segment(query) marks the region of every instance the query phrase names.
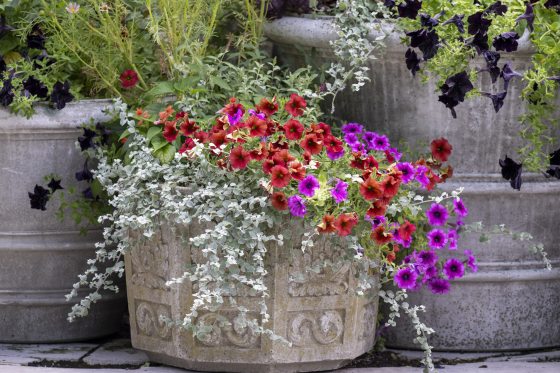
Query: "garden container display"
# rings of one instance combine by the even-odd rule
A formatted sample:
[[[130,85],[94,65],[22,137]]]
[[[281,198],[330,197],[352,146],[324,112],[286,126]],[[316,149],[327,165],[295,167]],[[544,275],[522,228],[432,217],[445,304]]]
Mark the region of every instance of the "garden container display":
[[[282,247],[268,246],[265,260],[268,273],[266,280],[270,296],[266,300],[270,321],[263,326],[289,342],[292,346],[280,340],[272,341],[268,336],[255,333],[248,328],[235,323],[240,312],[226,303],[215,311],[201,310],[193,323],[198,326],[204,324],[212,327],[212,331],[204,336],[193,336],[192,332],[165,323],[162,318],[181,320],[190,311],[196,286],[187,281],[178,285],[166,286],[166,281],[182,276],[188,264],[199,263],[204,259],[200,251],[178,237],[168,224],[162,224],[150,240],[137,244],[126,258],[126,274],[132,342],[133,346],[146,352],[151,361],[202,371],[243,372],[301,372],[336,369],[372,348],[373,344],[378,303],[377,296],[358,296],[353,291],[356,285],[355,268],[347,262],[335,267],[327,267],[317,273],[305,270],[307,266],[335,259],[347,250],[330,237],[317,240],[314,247],[303,253],[300,248],[301,240],[295,236]],[[255,297],[245,288],[238,288],[231,294],[238,304],[247,308],[248,315],[259,319],[259,296]],[[189,237],[204,232],[197,223],[181,228]]]
[[[56,199],[50,202],[46,211],[30,208],[28,192],[33,192],[35,184],[44,184],[44,176],[53,173],[62,179],[61,183],[66,190],[73,185],[77,186],[74,175],[84,167],[84,161],[75,145],[77,138],[83,133],[79,125],[88,123],[91,117],[97,122],[107,120],[108,116],[102,110],[111,104],[109,100],[89,100],[69,103],[63,111],[55,110],[41,104],[37,105],[35,114],[29,119],[12,114],[6,109],[0,109],[0,320],[0,342],[62,342],[84,340],[108,335],[118,331],[125,308],[125,293],[108,294],[96,304],[90,316],[69,324],[66,317],[72,305],[65,300],[65,295],[69,293],[77,275],[85,270],[87,259],[95,256],[95,243],[101,239],[101,228],[91,227],[82,235],[70,217],[61,222],[56,215]],[[83,289],[79,294],[87,293],[88,289]]]
[[[470,222],[483,221],[485,225],[504,224],[512,230],[527,231],[543,244],[553,267],[552,271],[545,271],[543,261],[529,250],[532,244],[498,237],[485,244],[478,243],[478,235],[465,236],[458,248],[473,250],[479,261],[479,272],[467,275],[452,286],[450,294],[443,296],[426,292],[410,293],[411,304],[425,304],[428,308],[423,320],[437,331],[429,340],[437,350],[502,350],[543,348],[560,345],[560,324],[557,317],[560,304],[560,248],[557,243],[560,237],[557,227],[557,210],[549,207],[560,204],[560,186],[537,174],[525,174],[521,191],[512,190],[500,174],[499,160],[519,149],[519,118],[524,108],[519,96],[522,87],[519,79],[513,81],[500,113],[495,113],[489,98],[479,97],[466,101],[456,108],[457,119],[453,118],[447,108],[438,99],[439,91],[433,82],[424,84],[407,69],[404,58],[406,47],[400,43],[400,35],[389,20],[379,24],[387,35],[385,39],[386,48],[378,58],[369,60],[369,83],[354,93],[348,88],[337,96],[335,114],[348,121],[366,124],[369,129],[389,135],[391,142],[404,141],[413,147],[429,143],[433,137],[446,137],[454,148],[450,161],[454,168],[453,184],[444,185],[445,189],[464,187],[463,196],[471,212]],[[331,18],[285,17],[269,23],[265,28],[266,35],[274,44],[275,55],[284,63],[297,67],[304,66],[306,62],[304,54],[311,55],[314,64],[330,63],[334,58],[329,42],[336,38]],[[389,329],[387,345],[392,347],[419,348],[412,342],[414,335],[404,318],[398,327]],[[502,54],[502,61],[511,62],[519,71],[530,64],[531,45],[521,38],[518,52]],[[486,89],[490,84],[489,74],[480,74],[480,85]],[[379,31],[372,31],[371,38],[379,36]]]

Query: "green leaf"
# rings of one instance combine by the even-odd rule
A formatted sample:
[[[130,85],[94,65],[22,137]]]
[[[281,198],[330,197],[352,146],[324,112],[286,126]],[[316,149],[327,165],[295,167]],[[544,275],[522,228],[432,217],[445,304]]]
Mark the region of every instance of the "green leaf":
[[[169,144],[162,135],[156,135],[151,139],[151,143],[153,150],[153,151],[157,151],[163,148],[167,145],[169,145]]]
[[[215,76],[211,75],[210,78],[210,83],[213,85],[219,86],[221,88],[226,91],[232,91],[231,87],[221,78],[219,76]]]
[[[150,127],[147,132],[146,136],[148,140],[151,140],[153,137],[162,132],[162,127],[160,126],[153,126],[155,127]]]
[[[163,82],[159,83],[149,90],[146,94],[149,97],[153,97],[176,94],[175,93],[175,88],[173,83],[168,81],[167,82]]]
[[[174,157],[176,150],[176,148],[172,145],[168,143],[163,147],[153,152],[153,155],[162,163],[168,163],[172,161]]]
[[[130,134],[131,133],[127,130],[125,130],[120,136],[118,140],[120,141],[125,138],[129,136]]]

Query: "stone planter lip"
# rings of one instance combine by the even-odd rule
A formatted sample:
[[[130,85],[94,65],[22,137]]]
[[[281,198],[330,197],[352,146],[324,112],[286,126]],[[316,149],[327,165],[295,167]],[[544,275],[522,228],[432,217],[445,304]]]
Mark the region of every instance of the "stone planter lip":
[[[100,109],[108,108],[113,105],[114,99],[85,99],[67,103],[65,108],[61,110],[50,108],[48,103],[42,102],[35,104],[34,107],[37,113],[29,118],[11,113],[8,108],[0,108],[0,133],[35,132],[39,130],[43,131],[78,130],[82,123],[76,120],[76,116],[73,113],[82,117],[87,117],[95,115],[98,120],[109,119],[109,115],[99,118],[99,113]]]
[[[305,16],[287,16],[265,23],[264,28],[265,36],[275,43],[291,45],[296,45],[324,50],[331,50],[330,42],[336,40],[338,36],[333,26],[334,16],[312,16],[309,15]],[[400,52],[406,50],[407,47],[401,43],[401,35],[398,31],[398,26],[395,19],[380,19],[373,23],[380,25],[380,30],[373,28],[369,34],[368,39],[373,40],[385,34],[384,44],[387,48],[387,52],[395,51]],[[511,53],[501,52],[503,56],[511,56],[517,54],[532,54],[534,50],[529,39],[529,35],[526,31],[519,40],[518,51]]]

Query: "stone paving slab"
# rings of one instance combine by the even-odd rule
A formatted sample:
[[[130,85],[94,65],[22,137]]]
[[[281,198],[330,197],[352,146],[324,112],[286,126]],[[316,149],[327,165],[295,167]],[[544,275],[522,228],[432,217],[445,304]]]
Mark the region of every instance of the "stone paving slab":
[[[83,358],[83,362],[89,365],[95,366],[96,365],[113,365],[117,361],[119,365],[130,365],[139,366],[149,361],[148,356],[143,352],[132,347],[129,339],[123,339],[117,339],[109,342],[102,345],[91,353]]]
[[[0,344],[0,365],[24,365],[44,360],[61,361],[78,361],[89,352],[96,348],[99,345],[90,343],[70,343],[68,344]]]

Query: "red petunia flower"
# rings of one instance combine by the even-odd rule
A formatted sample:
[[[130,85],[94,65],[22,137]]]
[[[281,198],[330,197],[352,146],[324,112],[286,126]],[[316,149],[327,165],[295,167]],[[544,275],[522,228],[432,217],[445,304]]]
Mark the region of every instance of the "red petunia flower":
[[[250,136],[253,137],[261,137],[266,135],[267,127],[267,122],[261,119],[256,116],[250,116],[248,120],[246,121],[245,125],[250,131]]]
[[[291,94],[289,101],[285,104],[285,109],[288,113],[294,117],[296,117],[301,116],[304,112],[305,107],[306,109],[307,104],[304,98],[296,94]]]
[[[281,161],[284,165],[290,164],[288,163],[296,159],[295,158],[295,157],[291,155],[287,149],[283,149],[275,153],[273,156],[273,158],[277,164],[280,164]]]
[[[323,216],[322,221],[317,227],[317,231],[320,233],[332,233],[337,231],[336,226],[335,228],[334,223],[335,219],[333,215],[328,215],[328,214]]]
[[[396,258],[396,256],[395,252],[391,251],[386,254],[386,259],[388,263],[393,263]]]
[[[304,126],[298,121],[294,119],[289,119],[283,127],[285,134],[287,139],[292,140],[298,140],[300,139],[302,135],[304,130]]]
[[[335,220],[333,224],[337,231],[339,236],[345,236],[350,235],[353,228],[358,222],[356,215],[352,213],[345,213],[347,214],[342,214]]]
[[[401,180],[399,178],[389,175],[384,178],[381,182],[381,183],[383,190],[383,197],[389,198],[393,198],[398,192],[401,184]]]
[[[188,137],[187,137],[178,152],[181,154],[185,153],[185,152],[194,148],[195,147],[195,143],[192,138]]]
[[[445,181],[453,176],[453,169],[451,165],[448,165],[446,169],[442,170],[443,172],[440,174],[441,180],[442,183],[447,182]]]
[[[451,154],[452,150],[452,147],[448,140],[442,137],[443,138],[436,139],[431,142],[431,150],[433,158],[441,162],[446,162]]]
[[[250,153],[253,160],[261,161],[267,157],[268,155],[268,151],[266,148],[266,143],[264,142],[260,142],[259,148],[251,150]]]
[[[209,136],[207,132],[201,131],[194,133],[194,137],[201,143],[205,143],[208,140]]]
[[[317,126],[320,130],[323,136],[332,136],[331,128],[328,124],[321,122],[320,121],[317,125]]]
[[[315,134],[309,134],[304,137],[300,144],[303,149],[307,151],[312,155],[317,154],[321,152],[323,146],[321,142]]]
[[[167,123],[166,121],[164,128],[162,132],[163,137],[170,143],[172,143],[176,139],[178,135],[178,131],[176,127],[176,122],[174,121],[168,121]]]
[[[386,231],[384,226],[381,225],[374,229],[375,230],[371,233],[371,237],[377,244],[382,245],[388,243],[393,239],[393,235],[391,233],[387,232]]]
[[[226,141],[226,135],[227,135],[226,131],[220,131],[212,133],[209,137],[210,139],[210,142],[214,144],[215,146],[219,147],[225,143]]]
[[[381,198],[383,195],[383,185],[371,177],[360,184],[360,188],[359,190],[361,195],[367,200],[372,200],[377,198]]]
[[[383,216],[385,213],[388,205],[381,200],[377,200],[373,202],[372,206],[368,209],[367,214],[369,217],[373,218],[377,216]]]
[[[333,152],[331,153],[336,153],[340,152],[344,150],[343,146],[343,142],[339,139],[331,135],[327,135],[324,139],[324,144],[328,151]]]
[[[274,187],[281,188],[282,188],[288,185],[291,179],[290,173],[286,167],[279,165],[272,167],[271,172],[271,183]]]
[[[125,70],[120,76],[120,79],[122,88],[126,89],[130,89],[134,87],[138,82],[139,78],[138,79],[138,75],[134,70],[128,69],[129,70]]]
[[[302,164],[298,161],[292,161],[288,164],[288,168],[291,176],[295,179],[300,181],[304,179],[306,175],[306,170]]]
[[[242,146],[237,146],[231,150],[229,158],[232,168],[237,169],[244,169],[248,164],[251,160],[250,153],[245,150]]]
[[[288,209],[288,202],[287,198],[283,192],[274,192],[271,197],[271,203],[274,208],[281,211],[284,210]]]
[[[363,165],[363,169],[366,170],[370,170],[374,168],[379,168],[379,166],[378,162],[373,155],[370,155],[364,160]]]
[[[193,120],[189,120],[188,117],[183,117],[183,121],[180,126],[180,131],[183,135],[188,136],[193,135],[196,131],[200,129],[200,127],[196,125],[194,121]]]
[[[398,233],[399,237],[405,241],[408,241],[416,230],[416,226],[408,221],[405,221],[404,223],[399,226]]]
[[[267,98],[263,98],[256,106],[256,107],[258,111],[263,113],[268,117],[272,116],[274,114],[278,111],[278,103],[277,103],[275,98],[273,98],[270,102]]]

